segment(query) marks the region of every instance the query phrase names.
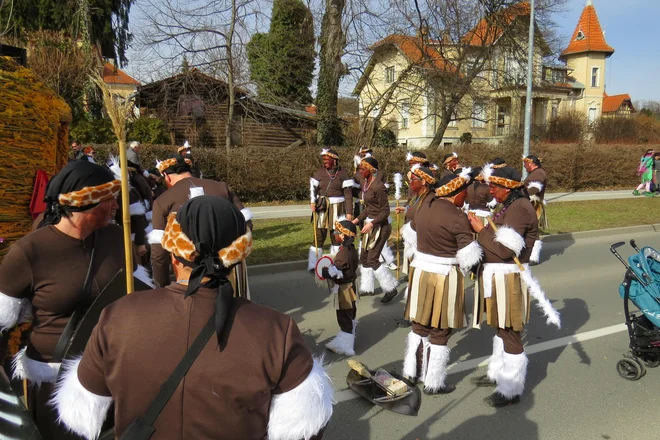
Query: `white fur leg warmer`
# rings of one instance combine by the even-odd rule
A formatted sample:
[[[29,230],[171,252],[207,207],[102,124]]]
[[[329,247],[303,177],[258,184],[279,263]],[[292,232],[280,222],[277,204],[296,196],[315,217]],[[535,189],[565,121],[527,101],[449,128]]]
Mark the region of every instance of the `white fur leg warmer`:
[[[315,270],[316,266],[316,264],[320,256],[322,256],[322,248],[316,248],[315,246],[311,246],[309,250],[308,257],[308,271],[311,270]]]
[[[360,292],[369,293],[374,293],[374,273],[373,269],[360,266],[360,284],[359,288]]]
[[[340,330],[335,337],[328,343],[326,344],[326,348],[338,354],[349,356],[355,356],[354,346],[355,342],[355,333],[347,333]]]
[[[384,246],[381,252],[381,255],[385,263],[389,265],[390,263],[394,262],[395,258],[395,257],[390,247],[386,245],[387,246]]]
[[[405,353],[403,363],[403,375],[411,379],[415,379],[417,376],[417,351],[421,343],[423,349],[423,338],[411,331],[407,336]]]
[[[331,381],[322,365],[322,360],[314,359],[314,365],[309,375],[302,383],[292,390],[281,394],[274,395],[271,402],[268,427],[268,440],[308,439],[315,435],[326,426],[333,413],[334,393]]]
[[[489,360],[487,375],[490,380],[496,381],[499,373],[501,371],[503,364],[503,357],[504,349],[503,340],[497,335],[493,337],[493,349],[492,354]]]
[[[446,346],[429,344],[430,350],[428,365],[424,380],[425,390],[433,392],[445,387],[445,381],[447,373],[446,371],[450,353],[450,349]]]
[[[56,386],[49,404],[55,408],[58,413],[58,421],[64,425],[73,432],[90,440],[96,439],[101,431],[103,423],[113,400],[111,396],[100,396],[93,393],[84,388],[77,377],[78,367],[81,357],[70,361],[65,361],[63,365],[64,371]]]
[[[385,265],[380,265],[378,269],[374,272],[375,276],[379,283],[384,293],[389,292],[396,289],[398,285],[398,281],[391,272]]]
[[[497,386],[496,390],[506,398],[511,398],[519,396],[523,393],[524,389],[526,374],[528,363],[528,359],[525,353],[517,354],[511,354],[503,352],[503,365],[497,377]]]

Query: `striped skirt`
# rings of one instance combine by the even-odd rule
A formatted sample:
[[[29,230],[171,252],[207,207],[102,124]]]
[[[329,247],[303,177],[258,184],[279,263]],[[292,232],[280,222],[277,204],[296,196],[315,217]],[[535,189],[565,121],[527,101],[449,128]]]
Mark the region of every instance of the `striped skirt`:
[[[334,286],[337,288],[332,290],[336,290],[335,305],[336,310],[352,310],[354,302],[357,301],[357,296],[355,288],[353,283],[348,283],[346,284],[341,284]]]
[[[327,208],[325,211],[317,213],[317,229],[327,229],[334,230],[334,225],[337,220],[341,217],[346,215],[345,202],[343,201],[336,203],[328,203]]]
[[[525,324],[529,322],[530,312],[530,297],[528,293],[528,288],[517,271],[513,272],[509,270],[505,271],[489,270],[490,264],[485,264],[475,286],[475,297],[472,327],[479,328],[485,312],[487,324],[495,328],[511,328],[515,331],[522,331]],[[517,266],[504,264],[501,266]]]
[[[467,324],[464,303],[464,279],[463,275],[456,266],[448,266],[447,274],[428,272],[414,266],[414,262],[410,269],[408,291],[408,296],[405,311],[405,318],[423,325],[439,329],[456,328],[464,328]]]

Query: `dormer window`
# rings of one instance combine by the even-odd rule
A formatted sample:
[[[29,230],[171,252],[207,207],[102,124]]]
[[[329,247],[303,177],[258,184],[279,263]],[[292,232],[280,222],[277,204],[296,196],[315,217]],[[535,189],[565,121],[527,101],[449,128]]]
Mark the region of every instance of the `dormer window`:
[[[580,41],[585,39],[585,35],[582,30],[578,30],[578,31],[577,35],[575,39],[576,41]]]

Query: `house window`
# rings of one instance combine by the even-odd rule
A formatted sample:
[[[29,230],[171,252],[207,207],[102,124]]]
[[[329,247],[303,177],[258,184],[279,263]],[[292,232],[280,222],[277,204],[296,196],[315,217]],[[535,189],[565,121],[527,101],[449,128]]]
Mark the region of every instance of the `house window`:
[[[379,111],[379,110],[378,106],[374,106],[373,110],[372,108],[371,116],[374,118],[378,117]]]
[[[585,39],[585,36],[582,30],[579,30],[578,32],[575,40],[578,41]]]
[[[599,87],[599,70],[601,70],[597,67],[592,67],[591,80],[591,87]]]
[[[458,119],[456,110],[454,110],[454,112],[452,114],[451,119],[448,124],[448,128],[456,128],[457,126],[457,119]]]
[[[555,83],[562,83],[566,82],[566,72],[561,70],[553,70],[552,75],[552,81]]]
[[[557,104],[556,102],[552,104],[551,111],[551,119],[553,120],[557,119],[558,115],[558,102]]]
[[[394,82],[395,80],[395,67],[391,66],[393,67],[386,67],[385,70],[385,82],[386,84],[390,84]]]
[[[477,128],[485,128],[486,122],[486,108],[484,103],[478,102],[473,103],[472,120],[472,127]]]
[[[401,120],[400,127],[401,129],[405,129],[409,128],[410,110],[410,103],[407,99],[401,103]]]
[[[588,111],[588,120],[589,124],[593,124],[596,120],[597,116],[597,109],[595,108],[590,108]]]

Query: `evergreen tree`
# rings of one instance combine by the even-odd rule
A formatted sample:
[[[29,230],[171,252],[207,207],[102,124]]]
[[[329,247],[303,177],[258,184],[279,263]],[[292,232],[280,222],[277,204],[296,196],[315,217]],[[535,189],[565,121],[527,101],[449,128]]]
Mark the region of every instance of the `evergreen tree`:
[[[310,90],[315,62],[313,17],[308,7],[300,0],[274,0],[271,22],[269,32],[255,34],[248,44],[247,51],[250,68],[251,79],[256,83],[259,99],[265,102],[289,106],[294,105],[301,107],[312,102]]]
[[[0,23],[10,23],[12,35],[20,39],[25,38],[25,33],[41,30],[66,31],[77,38],[79,33],[86,26],[80,26],[81,21],[79,4],[78,0],[15,0],[12,8],[0,8]],[[91,42],[99,44],[105,57],[117,59],[122,67],[127,61],[125,54],[132,37],[128,28],[130,7],[136,0],[88,0],[87,5],[89,12],[89,29]]]

